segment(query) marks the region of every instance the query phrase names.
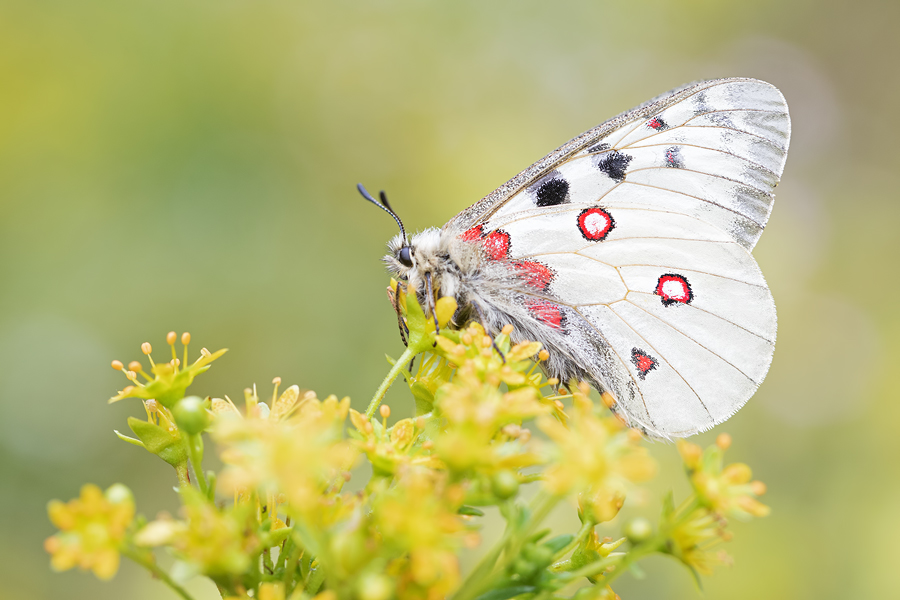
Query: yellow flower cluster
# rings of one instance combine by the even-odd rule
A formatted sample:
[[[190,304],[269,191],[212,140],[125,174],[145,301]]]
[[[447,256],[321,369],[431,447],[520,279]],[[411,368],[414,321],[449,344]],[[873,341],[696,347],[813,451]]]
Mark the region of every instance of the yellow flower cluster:
[[[253,557],[261,550],[261,541],[256,534],[257,525],[251,508],[245,504],[222,510],[210,503],[196,490],[189,488],[181,491],[184,500],[183,521],[163,517],[148,524],[135,535],[135,543],[140,546],[168,546],[183,560],[205,575],[216,577],[242,574],[247,570]]]
[[[96,485],[86,484],[81,489],[80,497],[66,503],[56,500],[51,501],[48,506],[49,518],[61,532],[45,540],[45,548],[51,555],[51,566],[58,571],[68,570],[76,566],[83,570],[91,570],[100,579],[111,579],[117,571],[120,561],[120,546],[135,515],[134,499],[129,489],[121,484],[115,484],[103,492]]]
[[[704,506],[723,516],[746,520],[752,517],[763,517],[769,514],[769,508],[756,499],[766,491],[765,485],[759,481],[752,481],[752,470],[744,463],[734,463],[723,467],[723,453],[730,445],[730,437],[725,434],[720,434],[715,445],[709,446],[705,451],[695,444],[682,440],[678,441],[678,449],[686,466],[691,484]]]
[[[726,434],[720,434],[715,443],[704,450],[695,444],[680,439],[677,444],[695,494],[676,509],[668,502],[664,512],[664,526],[668,528],[667,550],[698,574],[709,575],[715,566],[731,564],[731,558],[719,545],[730,540],[733,535],[727,529],[727,518],[749,519],[769,515],[769,509],[756,498],[765,492],[765,485],[758,481],[751,481],[752,475],[749,467],[742,463],[735,463],[724,466],[724,451],[731,445],[731,438]]]
[[[414,467],[403,470],[393,486],[372,499],[373,526],[379,531],[382,543],[398,558],[388,568],[388,572],[396,574],[396,588],[400,597],[439,600],[456,588],[459,582],[459,567],[456,551],[464,543],[466,530],[462,517],[457,513],[466,495],[461,485],[449,483],[446,475],[438,471]]]
[[[255,387],[245,390],[241,409],[228,398],[186,396],[186,388],[223,353],[202,351],[200,360],[187,364],[188,333],[182,336],[183,360],[175,354],[176,333],[166,336],[174,355],[167,363],[153,363],[147,342],[141,348],[152,364],[148,375],[138,362],[112,364],[134,383],[113,398],[143,398],[148,420],[128,419],[136,438],[118,437],[151,452],[175,467],[182,506],[176,517],[135,518],[134,500],[125,486],[85,486],[76,500],[49,503],[50,518],[60,531],[44,543],[56,570],[80,567],[107,579],[116,572],[121,554],[137,561],[184,598],[191,596],[155,562],[154,548],[165,548],[196,573],[213,579],[225,600],[421,600],[507,598],[528,594],[543,598],[559,598],[564,587],[586,580],[595,585],[577,592],[576,600],[617,599],[609,584],[633,562],[653,552],[671,553],[698,574],[729,560],[716,546],[729,539],[725,518],[763,516],[769,511],[757,498],[766,490],[743,464],[722,465],[727,436],[705,450],[684,441],[678,445],[695,493],[678,508],[667,499],[658,528],[645,519],[630,521],[617,541],[594,530],[616,517],[632,487],[653,477],[657,468],[638,434],[590,399],[588,386],[546,379],[538,365],[550,357],[537,342],[512,344],[510,325],[493,339],[477,322],[459,330],[434,331],[448,323],[458,308],[452,298],[438,298],[430,315],[398,283],[394,288],[409,346],[382,383],[365,412],[352,411],[349,398],[319,397],[292,385],[279,394],[279,377],[269,400],[260,400]],[[477,526],[484,506],[496,506],[507,525],[466,578],[461,572],[459,554],[481,544]],[[542,522],[564,498],[577,498],[581,527],[578,533],[550,537]],[[390,423],[391,407],[381,404],[389,385],[403,373],[415,400],[415,410]],[[204,438],[213,442],[223,466],[218,472],[203,470]],[[530,483],[538,490],[526,506],[519,492]],[[416,356],[420,362],[415,376],[409,371]],[[371,469],[353,470],[363,458]],[[367,480],[346,486],[354,475]]]
[[[243,418],[230,401],[213,401],[212,405],[217,417],[212,428],[212,437],[219,444],[221,457],[226,466],[219,480],[221,488],[244,497],[257,493],[263,498],[281,494],[292,510],[312,516],[323,506],[325,492],[353,467],[358,453],[343,434],[350,403],[349,398],[339,400],[334,395],[320,401],[311,391],[299,399],[299,388],[289,388],[281,397],[274,400],[272,408],[258,400],[254,391],[247,390],[247,414]]]
[[[471,324],[459,337],[459,343],[442,336],[438,338],[439,350],[457,365],[453,380],[441,386],[435,396],[435,411],[441,422],[441,431],[434,439],[434,452],[450,470],[458,474],[474,472],[489,475],[505,470],[515,470],[539,464],[542,458],[525,447],[531,435],[521,428],[522,422],[561,409],[541,393],[542,374],[532,372],[534,366],[531,360],[540,350],[540,344],[526,343],[509,348],[508,331],[494,342],[506,350],[504,359],[493,351],[491,339],[479,324]],[[508,391],[500,390],[503,383]]]
[[[553,442],[553,459],[544,476],[544,487],[554,495],[564,495],[574,491],[578,493],[583,520],[601,523],[614,518],[623,504],[628,484],[648,481],[655,475],[656,467],[646,448],[640,445],[641,437],[634,432],[625,428],[619,420],[612,416],[598,416],[594,405],[588,397],[589,389],[584,383],[573,391],[573,416],[570,429],[550,417],[539,418],[538,426]]]
[[[404,466],[422,466],[434,468],[443,468],[441,460],[430,452],[433,444],[416,443],[424,431],[426,420],[422,417],[414,419],[409,418],[398,421],[388,429],[383,422],[368,419],[362,414],[352,409],[350,409],[350,419],[356,429],[354,436],[356,447],[365,453],[375,473],[382,476],[388,476],[398,473]],[[385,421],[390,414],[389,406],[383,405],[380,409]]]
[[[669,549],[673,555],[699,574],[708,575],[713,572],[713,567],[732,564],[730,557],[725,550],[717,547],[722,543],[731,539],[731,534],[725,528],[727,524],[720,516],[703,508],[695,508],[679,520],[670,533],[671,542]]]
[[[178,400],[184,397],[186,388],[191,385],[195,377],[209,369],[211,363],[223,355],[228,349],[221,349],[211,354],[206,348],[201,348],[201,356],[193,363],[188,363],[188,347],[191,337],[186,331],[181,337],[183,348],[183,362],[177,355],[175,347],[177,336],[173,330],[167,334],[167,344],[171,347],[172,357],[170,361],[159,363],[154,362],[151,355],[152,347],[149,342],[144,342],[141,346],[142,353],[146,355],[151,365],[151,373],[147,374],[139,361],[131,361],[126,369],[121,361],[112,361],[112,368],[123,372],[133,385],[127,386],[108,401],[112,403],[130,396],[147,400],[153,399],[168,408],[172,408]],[[140,380],[139,376],[145,380]]]

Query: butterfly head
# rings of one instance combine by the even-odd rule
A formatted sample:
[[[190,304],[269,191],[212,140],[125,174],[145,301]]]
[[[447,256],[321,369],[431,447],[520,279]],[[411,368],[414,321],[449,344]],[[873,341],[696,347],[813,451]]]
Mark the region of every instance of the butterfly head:
[[[446,269],[445,262],[442,258],[446,253],[441,251],[442,245],[442,239],[440,229],[430,228],[413,235],[409,241],[400,234],[394,236],[388,243],[388,254],[383,258],[390,273],[400,280],[408,282],[415,289],[419,289],[428,276],[439,279],[442,272]]]
[[[449,238],[436,228],[430,228],[409,237],[401,221],[389,204],[383,191],[379,193],[380,202],[374,199],[360,183],[357,188],[364,198],[390,214],[398,224],[401,231],[388,242],[388,253],[383,259],[389,272],[399,281],[403,282],[407,291],[416,293],[427,312],[433,311],[435,300],[442,295],[456,296],[459,289],[458,265],[451,257]]]

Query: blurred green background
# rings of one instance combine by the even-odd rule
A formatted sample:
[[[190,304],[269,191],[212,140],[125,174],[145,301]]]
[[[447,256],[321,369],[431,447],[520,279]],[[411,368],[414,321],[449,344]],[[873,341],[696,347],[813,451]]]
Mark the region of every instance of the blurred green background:
[[[755,253],[779,306],[779,338],[772,370],[756,397],[723,429],[736,438],[729,458],[748,462],[768,485],[772,517],[739,526],[730,549],[737,563],[704,582],[707,599],[807,599],[899,597],[896,570],[900,532],[900,405],[894,378],[900,356],[898,154],[900,5],[896,0],[808,1],[491,2],[210,0],[54,1],[3,0],[0,6],[0,289],[0,598],[169,598],[170,592],[127,563],[111,584],[77,572],[51,574],[41,542],[53,531],[44,513],[49,498],[73,498],[83,482],[128,484],[146,515],[174,508],[173,475],[164,463],[116,440],[111,431],[142,411],[137,402],[105,403],[126,382],[108,362],[140,358],[139,342],[150,341],[162,352],[167,330],[191,331],[195,348],[232,348],[198,384],[197,393],[238,396],[253,381],[268,389],[272,377],[365,403],[387,368],[383,355],[401,352],[379,258],[395,227],[389,218],[358,198],[356,182],[387,191],[411,230],[441,224],[544,154],[604,119],[682,83],[720,76],[756,76],[780,87],[794,118],[791,151],[771,222]],[[649,560],[647,581],[623,578],[616,589],[625,598],[699,598],[689,576],[670,560]],[[647,493],[654,513],[660,491],[671,484],[684,491],[672,446],[657,444],[653,450],[670,472]],[[412,404],[400,388],[392,393],[394,412]],[[199,597],[214,598],[213,589],[196,584]]]

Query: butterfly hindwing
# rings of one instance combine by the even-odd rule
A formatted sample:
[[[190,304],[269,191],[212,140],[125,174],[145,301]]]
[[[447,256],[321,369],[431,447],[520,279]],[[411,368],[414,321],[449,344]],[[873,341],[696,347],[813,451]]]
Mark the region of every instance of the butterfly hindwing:
[[[522,277],[520,303],[549,328],[547,338],[613,396],[627,421],[659,437],[685,436],[707,429],[731,416],[752,395],[766,374],[773,353],[776,323],[774,302],[750,251],[765,226],[786,155],[790,129],[787,108],[780,93],[771,85],[754,80],[733,79],[696,83],[622,115],[571,141],[447,224],[465,238],[485,244],[490,259],[502,261]]]

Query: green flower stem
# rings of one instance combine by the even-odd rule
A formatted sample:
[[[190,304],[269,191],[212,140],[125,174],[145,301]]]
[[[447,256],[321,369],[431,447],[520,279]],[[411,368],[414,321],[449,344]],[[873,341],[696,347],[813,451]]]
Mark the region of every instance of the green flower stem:
[[[176,475],[178,479],[180,487],[184,488],[190,486],[190,478],[189,474],[187,461],[175,465]]]
[[[592,520],[587,520],[583,525],[572,541],[568,545],[558,552],[556,553],[556,557],[564,557],[570,552],[576,549],[590,534],[593,530],[596,524]],[[568,564],[568,560],[563,560],[551,566],[551,570],[555,571],[564,570],[563,565]]]
[[[542,473],[532,473],[530,474],[521,474],[518,476],[520,484],[525,484],[543,480],[545,475]]]
[[[395,380],[405,368],[405,367],[418,353],[418,349],[411,344],[396,361],[380,386],[376,391],[365,413],[367,418],[372,418],[382,401],[387,391]]]
[[[522,548],[533,533],[554,508],[561,498],[540,490],[529,504],[530,517],[527,524],[518,530],[511,524],[507,516],[507,529],[500,541],[484,556],[454,596],[452,600],[468,600],[478,597],[488,589],[496,576],[503,573],[506,568],[521,552]]]
[[[628,553],[617,553],[586,565],[574,571],[569,572],[560,578],[564,582],[560,589],[584,577],[594,577],[601,574],[611,566],[618,566],[619,568],[608,576],[604,578],[603,583],[607,584],[619,574],[632,560],[627,560],[635,551]]]
[[[293,539],[287,538],[284,553],[287,557],[284,568],[283,580],[286,597],[290,597],[294,587],[296,573],[298,564],[303,553],[302,548],[293,544]]]
[[[525,529],[522,537],[527,538],[544,520],[558,503],[562,497],[550,494],[541,489],[530,502],[529,507],[531,514],[528,525]]]
[[[311,596],[315,596],[325,579],[325,572],[324,565],[319,564],[315,569],[313,569],[310,573],[308,581],[305,586],[305,592]]]
[[[510,519],[507,516],[507,525],[503,535],[498,541],[481,559],[463,583],[452,600],[468,600],[479,595],[492,574],[497,561],[504,549],[510,541],[515,531]],[[505,511],[501,504],[501,512],[505,517],[509,510]],[[509,505],[513,506],[513,501],[509,501]]]
[[[201,434],[192,434],[188,436],[188,444],[190,459],[200,490],[206,496],[208,493],[208,484],[204,473],[202,469],[203,449],[203,443]]]
[[[608,585],[626,571],[631,565],[648,556],[662,550],[668,537],[668,530],[658,532],[655,536],[636,546],[626,553],[616,553],[584,566],[561,576],[563,583],[556,591],[565,587],[584,577],[594,577],[603,575],[602,585]],[[610,566],[616,567],[613,571],[603,574]]]
[[[154,562],[146,559],[138,553],[126,548],[120,549],[121,554],[149,570],[154,576],[167,585],[184,600],[194,600],[192,596],[182,587],[178,584],[162,569]]]

